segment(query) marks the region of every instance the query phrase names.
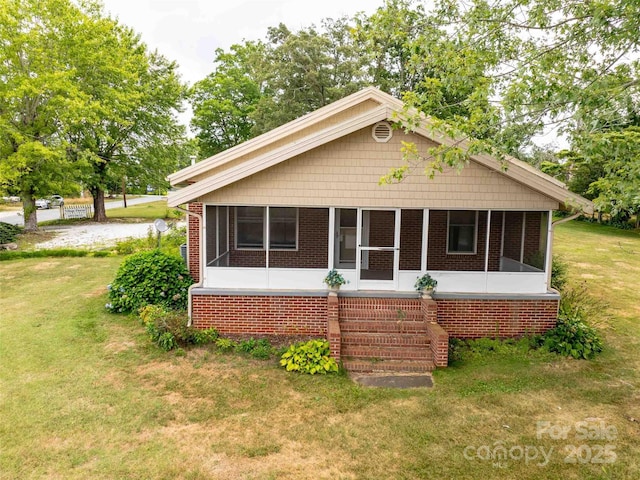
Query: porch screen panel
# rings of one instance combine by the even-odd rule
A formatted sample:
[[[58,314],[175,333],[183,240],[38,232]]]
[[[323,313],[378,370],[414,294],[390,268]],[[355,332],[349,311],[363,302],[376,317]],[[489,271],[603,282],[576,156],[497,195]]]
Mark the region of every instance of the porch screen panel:
[[[217,256],[217,247],[218,241],[216,236],[217,214],[217,206],[206,206],[205,220],[207,225],[206,234],[206,265],[211,266]]]
[[[519,262],[521,249],[523,212],[506,211],[505,216],[504,235],[503,246],[503,257]]]
[[[266,267],[266,251],[264,248],[264,217],[263,215],[264,207],[236,207],[234,208],[229,208],[229,267],[257,267],[262,268]],[[251,244],[254,245],[262,245],[259,247],[246,247]],[[239,238],[239,233],[242,238]]]
[[[228,207],[218,207],[218,217],[217,230],[218,248],[217,252],[218,256],[218,260],[215,264],[215,266],[228,266],[229,260],[228,251],[229,253],[228,216]]]
[[[403,209],[401,213],[400,248],[400,270],[410,270],[419,271],[421,268],[421,260],[423,220],[423,210]]]
[[[540,270],[544,270],[546,251],[546,240],[547,212],[527,212],[525,223],[525,233],[523,255],[523,263]]]
[[[298,227],[297,244],[297,249],[271,249],[269,253],[269,268],[320,269],[327,269],[328,256],[329,208],[297,208]],[[270,209],[270,218],[274,209]]]
[[[429,210],[429,228],[428,233],[429,237],[427,257],[427,269],[438,271],[485,271],[485,252],[486,230],[488,211],[477,211],[477,222],[475,222],[475,211],[465,211],[465,218],[454,218],[453,224],[455,232],[451,233],[449,214],[456,211],[438,210]],[[471,221],[472,213],[475,225],[475,253],[452,252],[447,250],[447,243],[453,241],[468,248],[472,240]],[[468,219],[468,223],[463,222]]]
[[[298,213],[296,208],[286,207],[269,207],[269,223],[270,235],[269,237],[270,249],[278,249],[295,250],[297,247],[297,219]]]
[[[260,249],[264,248],[264,207],[255,207],[250,206],[246,207],[236,207],[236,243],[237,249]]]

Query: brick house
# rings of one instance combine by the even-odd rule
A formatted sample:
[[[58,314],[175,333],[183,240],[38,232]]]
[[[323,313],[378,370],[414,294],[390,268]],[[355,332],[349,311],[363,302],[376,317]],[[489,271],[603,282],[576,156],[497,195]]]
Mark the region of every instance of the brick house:
[[[489,155],[475,155],[461,172],[445,171],[431,180],[421,171],[411,173],[399,184],[379,185],[379,178],[402,164],[401,142],[414,142],[422,152],[449,139],[434,137],[426,122],[408,133],[391,127],[395,112],[403,111],[402,102],[374,88],[367,88],[298,119],[171,175],[170,206],[188,205],[188,265],[197,283],[190,291],[190,318],[195,327],[216,327],[223,335],[327,337],[333,353],[351,370],[423,371],[447,364],[447,337],[515,336],[544,331],[555,325],[559,296],[548,286],[553,235],[552,212],[559,209],[587,211],[592,207],[588,201],[568,191],[562,183],[515,159],[507,158],[507,168]],[[435,294],[424,298],[413,289],[417,277],[428,271],[439,283]],[[328,292],[322,278],[334,267],[349,281],[337,294]]]

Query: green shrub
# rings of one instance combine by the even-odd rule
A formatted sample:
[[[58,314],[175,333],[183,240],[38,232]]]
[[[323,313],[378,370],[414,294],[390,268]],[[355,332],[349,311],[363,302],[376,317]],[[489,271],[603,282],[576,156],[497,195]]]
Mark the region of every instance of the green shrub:
[[[221,350],[224,351],[229,351],[235,348],[236,348],[236,343],[230,339],[226,338],[218,338],[215,343],[216,347]]]
[[[235,346],[236,351],[248,354],[257,359],[266,359],[270,358],[274,350],[268,339],[258,339],[250,338],[250,339],[238,342]]]
[[[139,314],[140,319],[146,330],[150,338],[157,346],[166,351],[174,349],[180,346],[193,345],[201,345],[214,342],[218,337],[218,332],[214,329],[200,330],[187,326],[188,320],[187,316],[184,312],[170,311],[159,305],[148,305],[140,309]]]
[[[334,372],[338,372],[338,365],[334,359],[330,357],[330,350],[328,340],[318,339],[305,342],[301,342],[291,345],[287,351],[281,356],[280,365],[286,368],[287,371],[295,371],[303,373],[316,374],[324,374]]]
[[[169,309],[185,310],[187,305],[188,288],[194,282],[191,277],[183,260],[179,257],[166,254],[158,250],[138,253],[125,259],[119,268],[114,281],[108,286],[110,303],[105,306],[113,312],[131,312],[150,304],[161,305]]]
[[[515,357],[520,357],[531,354],[536,349],[540,346],[540,338],[533,336],[524,336],[519,338],[507,338],[503,339],[491,338],[464,339],[451,338],[449,341],[449,352],[448,363],[453,364],[458,362],[471,361],[480,361],[490,356]]]
[[[22,227],[3,222],[0,222],[0,244],[12,243],[16,241],[18,235],[22,233],[23,230]]]
[[[190,337],[190,341],[195,345],[203,345],[213,343],[218,339],[219,335],[216,329],[212,327],[208,329],[203,330],[199,329],[192,329]]]
[[[551,287],[559,291],[563,290],[567,282],[568,274],[568,266],[566,262],[560,257],[555,255],[552,257],[551,280]]]
[[[562,312],[558,319],[556,327],[544,334],[542,338],[543,343],[550,351],[578,359],[590,359],[602,351],[603,347],[602,341],[596,329],[585,323],[579,315],[568,315]]]

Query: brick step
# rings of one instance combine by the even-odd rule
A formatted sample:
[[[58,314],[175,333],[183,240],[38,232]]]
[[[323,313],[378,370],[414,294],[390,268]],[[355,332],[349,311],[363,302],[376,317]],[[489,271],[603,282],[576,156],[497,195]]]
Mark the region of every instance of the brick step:
[[[389,358],[398,360],[409,359],[430,359],[432,355],[430,347],[421,347],[419,346],[409,347],[394,345],[377,345],[373,346],[365,345],[343,345],[341,349],[341,356],[359,358]]]
[[[343,345],[341,349],[341,357],[346,357],[377,360],[380,359],[403,360],[432,360],[431,348],[425,347],[382,346],[371,346],[349,345]]]
[[[366,320],[372,321],[379,320],[398,320],[417,321],[423,319],[423,314],[421,310],[417,311],[404,311],[400,313],[396,310],[358,310],[340,309],[340,319],[349,321]]]
[[[417,333],[397,333],[393,332],[377,333],[349,332],[342,332],[341,341],[343,345],[374,346],[383,346],[428,347],[430,343],[429,337],[425,334]]]
[[[418,373],[430,372],[436,369],[433,362],[429,360],[393,360],[369,361],[360,359],[342,358],[343,365],[347,371],[357,373],[395,372]]]
[[[419,321],[409,321],[405,320],[401,321],[393,320],[381,321],[351,320],[344,320],[341,318],[339,323],[341,332],[380,333],[387,333],[391,332],[399,334],[408,334],[410,333],[427,334],[427,325],[422,319]]]

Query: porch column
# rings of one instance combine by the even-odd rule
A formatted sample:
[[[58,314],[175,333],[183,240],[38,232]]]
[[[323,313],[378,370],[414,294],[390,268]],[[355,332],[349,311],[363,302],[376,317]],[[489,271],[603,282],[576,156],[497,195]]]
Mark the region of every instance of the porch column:
[[[330,270],[334,268],[335,246],[335,207],[329,207],[329,216],[328,223],[329,221],[328,232],[328,263],[327,268]]]
[[[484,261],[485,283],[485,293],[488,289],[488,285],[489,281],[488,274],[489,259],[490,239],[491,217],[491,210],[488,210],[487,213],[486,236],[485,241],[485,257]]]
[[[265,268],[266,272],[267,288],[271,287],[270,283],[269,268],[269,261],[270,239],[270,222],[269,218],[270,212],[270,207],[266,205],[265,210],[265,224],[264,228],[265,250]]]
[[[421,272],[426,274],[428,262],[427,261],[428,243],[429,213],[429,209],[423,209],[422,241],[421,244],[422,245],[421,254]]]
[[[487,213],[486,239],[485,246],[485,261],[484,270],[486,274],[488,272],[489,256],[490,238],[491,216],[491,210],[488,210]]]

